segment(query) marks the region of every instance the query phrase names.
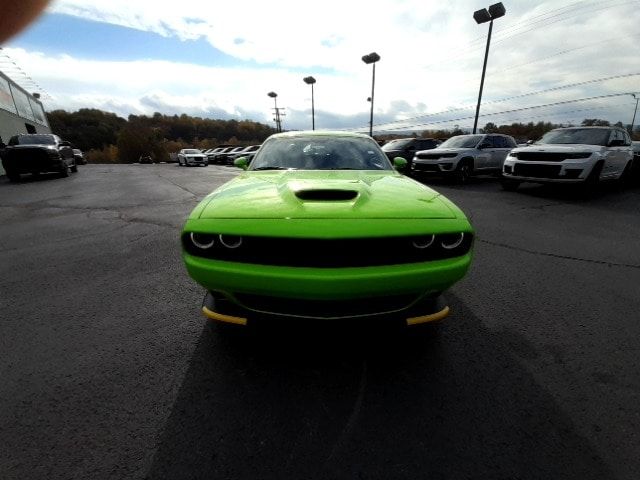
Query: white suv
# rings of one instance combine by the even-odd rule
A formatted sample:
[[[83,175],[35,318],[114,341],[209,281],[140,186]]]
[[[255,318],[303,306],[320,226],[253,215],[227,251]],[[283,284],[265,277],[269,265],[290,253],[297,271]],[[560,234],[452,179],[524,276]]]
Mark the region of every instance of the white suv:
[[[471,175],[489,173],[500,173],[507,154],[518,145],[511,136],[499,134],[472,134],[470,135],[460,135],[452,137],[433,149],[416,152],[411,165],[411,174],[415,177],[426,175],[454,176],[462,183],[466,183]]]
[[[624,129],[617,127],[571,127],[551,130],[535,143],[529,146],[513,149],[504,162],[502,185],[507,190],[514,190],[523,182],[548,183],[581,183],[591,190],[600,180],[614,179],[619,180],[629,176],[632,168],[633,155],[630,136]]]

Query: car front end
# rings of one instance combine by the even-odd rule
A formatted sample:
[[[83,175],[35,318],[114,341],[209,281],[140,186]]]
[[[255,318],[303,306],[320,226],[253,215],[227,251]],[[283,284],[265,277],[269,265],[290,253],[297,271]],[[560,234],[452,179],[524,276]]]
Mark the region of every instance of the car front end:
[[[60,153],[56,145],[14,145],[6,148],[3,158],[3,166],[6,171],[14,172],[18,174],[36,172],[57,171],[66,167],[66,161]]]
[[[592,145],[533,145],[514,149],[506,157],[503,168],[503,179],[520,182],[551,183],[578,183],[585,182],[597,163],[603,160],[606,153],[603,147]]]
[[[446,198],[425,186],[392,170],[382,151],[379,152],[389,170],[379,171],[338,170],[328,171],[314,170],[246,171],[204,199],[194,210],[185,225],[181,237],[184,261],[189,275],[207,291],[202,310],[208,317],[225,322],[246,324],[247,319],[274,317],[333,319],[384,317],[400,318],[409,324],[438,320],[449,312],[441,294],[465,276],[471,262],[474,232],[462,211]],[[261,156],[257,156],[253,164],[259,164]]]
[[[208,163],[208,159],[206,155],[202,154],[186,154],[184,158],[187,165],[207,165]]]
[[[472,150],[444,149],[438,148],[434,149],[416,152],[411,165],[411,173],[414,175],[437,175],[444,176],[454,174],[458,166],[459,160],[465,156],[472,157],[476,153]]]

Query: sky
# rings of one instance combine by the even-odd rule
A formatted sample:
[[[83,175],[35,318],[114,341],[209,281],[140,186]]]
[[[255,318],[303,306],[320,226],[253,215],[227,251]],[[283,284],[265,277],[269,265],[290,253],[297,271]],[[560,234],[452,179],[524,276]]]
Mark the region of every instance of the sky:
[[[221,2],[198,0],[54,0],[44,14],[26,30],[6,42],[0,52],[0,69],[30,91],[41,91],[46,110],[98,108],[126,117],[131,114],[186,114],[210,118],[252,120],[273,125],[274,100],[266,93],[276,91],[278,107],[284,108],[283,127],[288,130],[311,129],[311,88],[302,79],[314,75],[315,124],[318,129],[368,130],[373,68],[360,60],[365,53],[376,52],[382,57],[375,67],[374,132],[392,132],[473,126],[489,24],[477,25],[472,12],[490,5],[482,1],[386,0],[263,1],[241,0]],[[631,93],[640,91],[640,64],[637,54],[640,37],[640,0],[556,0],[550,1],[506,0],[506,15],[494,22],[479,124],[522,122],[580,123],[584,118],[598,118],[630,124],[636,103]]]

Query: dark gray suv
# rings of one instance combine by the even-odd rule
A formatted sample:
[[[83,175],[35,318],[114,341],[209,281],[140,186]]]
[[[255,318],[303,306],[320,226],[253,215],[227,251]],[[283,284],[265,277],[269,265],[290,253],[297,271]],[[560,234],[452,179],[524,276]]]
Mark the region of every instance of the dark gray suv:
[[[427,150],[435,148],[441,143],[440,140],[429,138],[402,138],[392,140],[383,145],[382,149],[391,161],[396,157],[401,157],[407,160],[407,169],[410,170],[412,161],[416,151]]]

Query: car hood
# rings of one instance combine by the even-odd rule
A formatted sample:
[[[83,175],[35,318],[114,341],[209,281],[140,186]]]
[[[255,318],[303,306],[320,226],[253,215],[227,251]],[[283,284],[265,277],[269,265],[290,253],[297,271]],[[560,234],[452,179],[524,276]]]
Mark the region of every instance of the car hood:
[[[245,219],[249,218],[308,219],[361,219],[365,218],[388,219],[452,219],[457,218],[454,212],[437,192],[409,178],[394,172],[356,171],[288,171],[245,172],[212,193],[203,203],[199,219]]]
[[[434,149],[421,151],[421,152],[437,154],[451,153],[458,154],[470,153],[470,154],[479,152],[474,148],[436,148]]]
[[[573,153],[578,151],[583,152],[602,152],[606,147],[596,145],[582,144],[539,144],[541,145],[533,144],[525,147],[519,147],[512,150],[513,153],[522,152],[545,152],[568,153]]]

